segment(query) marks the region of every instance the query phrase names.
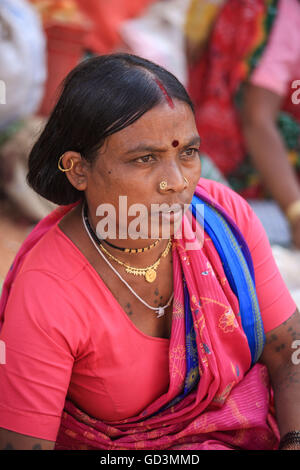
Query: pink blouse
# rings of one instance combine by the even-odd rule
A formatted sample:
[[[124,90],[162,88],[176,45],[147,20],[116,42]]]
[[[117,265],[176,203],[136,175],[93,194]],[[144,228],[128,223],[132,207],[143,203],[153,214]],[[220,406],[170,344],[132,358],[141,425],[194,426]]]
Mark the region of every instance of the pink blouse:
[[[140,331],[131,321],[100,277],[81,252],[56,224],[35,246],[27,257],[13,285],[5,313],[5,319],[0,338],[6,344],[6,364],[0,364],[0,427],[35,437],[55,441],[66,396],[92,417],[111,422],[136,415],[155,399],[167,391],[169,380],[168,360],[169,340],[149,336]],[[260,222],[246,202],[234,192],[219,183],[201,179],[201,184],[228,212],[236,221],[248,242],[254,262],[258,299],[266,332],[278,326],[295,312],[296,307],[278,271],[266,236]]]

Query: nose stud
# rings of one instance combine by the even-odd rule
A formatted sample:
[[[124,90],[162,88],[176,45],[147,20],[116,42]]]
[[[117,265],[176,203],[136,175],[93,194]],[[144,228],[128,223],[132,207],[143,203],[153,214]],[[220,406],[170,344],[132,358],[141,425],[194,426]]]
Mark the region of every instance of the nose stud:
[[[161,190],[165,190],[166,189],[168,184],[167,181],[164,180],[160,182],[159,186]],[[189,183],[189,182],[186,177],[183,177],[184,181],[188,187]]]

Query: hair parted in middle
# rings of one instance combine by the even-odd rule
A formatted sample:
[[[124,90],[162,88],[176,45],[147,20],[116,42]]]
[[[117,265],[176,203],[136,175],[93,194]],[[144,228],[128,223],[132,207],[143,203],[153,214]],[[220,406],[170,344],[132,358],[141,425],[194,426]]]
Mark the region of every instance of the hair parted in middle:
[[[83,194],[75,188],[58,168],[58,159],[67,151],[73,151],[77,152],[92,165],[106,138],[130,125],[155,106],[166,101],[166,94],[170,100],[176,99],[187,103],[194,113],[193,105],[185,88],[172,73],[148,60],[131,54],[121,53],[93,57],[82,62],[68,74],[62,85],[62,92],[54,108],[42,133],[33,147],[29,157],[29,169],[27,177],[27,182],[37,193],[56,204],[63,205],[74,203],[82,198]]]

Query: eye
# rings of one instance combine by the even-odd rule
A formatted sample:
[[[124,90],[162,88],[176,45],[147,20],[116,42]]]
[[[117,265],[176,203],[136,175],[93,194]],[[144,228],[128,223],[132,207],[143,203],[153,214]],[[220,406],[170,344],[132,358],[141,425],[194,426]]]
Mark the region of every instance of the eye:
[[[185,150],[182,154],[183,157],[187,157],[190,158],[194,157],[199,154],[199,149],[197,148],[189,148]]]
[[[142,163],[149,163],[153,160],[151,160],[152,158],[154,161],[154,157],[151,155],[147,155],[140,157],[134,160],[135,162]]]

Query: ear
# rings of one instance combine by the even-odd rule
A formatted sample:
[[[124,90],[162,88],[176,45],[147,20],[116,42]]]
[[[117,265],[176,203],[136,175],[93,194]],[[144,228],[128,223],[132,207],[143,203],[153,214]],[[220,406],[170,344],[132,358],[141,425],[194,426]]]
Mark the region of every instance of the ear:
[[[63,154],[63,156],[60,161],[60,166],[66,170],[65,174],[69,181],[77,190],[81,191],[85,191],[87,187],[88,173],[89,165],[87,161],[82,157],[80,153],[72,151],[68,151]]]

